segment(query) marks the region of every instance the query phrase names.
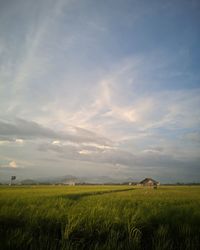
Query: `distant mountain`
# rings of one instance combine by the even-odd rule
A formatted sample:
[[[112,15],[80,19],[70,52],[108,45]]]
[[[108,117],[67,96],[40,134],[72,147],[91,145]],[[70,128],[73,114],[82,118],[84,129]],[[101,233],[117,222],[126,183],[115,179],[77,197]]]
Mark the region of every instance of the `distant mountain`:
[[[24,180],[23,180],[19,183],[22,185],[34,185],[38,183],[34,180],[30,179],[26,179]]]
[[[120,178],[116,178],[108,176],[99,176],[81,177],[77,177],[73,175],[63,175],[65,176],[49,177],[45,177],[33,179],[27,179],[19,180],[19,179],[15,181],[15,184],[27,185],[46,184],[68,184],[72,182],[77,183],[100,184],[107,184],[105,183],[114,184],[120,184],[125,183],[134,182],[136,181],[129,177]]]
[[[76,179],[77,181],[77,177],[70,175],[64,175],[66,176],[52,177],[47,177],[39,178],[36,180],[40,183],[48,183],[52,184],[61,183],[66,183],[64,182],[74,179],[72,180]]]

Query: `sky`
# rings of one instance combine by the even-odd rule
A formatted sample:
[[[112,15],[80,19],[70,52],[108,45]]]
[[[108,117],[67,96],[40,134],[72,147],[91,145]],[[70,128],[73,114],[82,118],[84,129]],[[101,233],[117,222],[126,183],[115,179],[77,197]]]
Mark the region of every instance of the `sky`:
[[[18,179],[60,176],[68,175],[94,177],[107,176],[114,178],[130,178],[137,180],[147,177],[152,177],[159,181],[167,183],[180,182],[200,182],[200,43],[200,0],[100,0],[0,0],[0,181],[7,181],[10,175],[16,175]]]

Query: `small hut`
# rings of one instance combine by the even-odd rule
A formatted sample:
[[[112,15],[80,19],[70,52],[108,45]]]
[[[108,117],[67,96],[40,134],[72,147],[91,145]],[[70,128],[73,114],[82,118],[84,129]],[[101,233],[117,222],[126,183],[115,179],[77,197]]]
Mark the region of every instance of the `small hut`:
[[[157,188],[158,185],[160,185],[160,183],[150,178],[146,178],[140,182],[141,185],[147,187]]]
[[[72,179],[68,179],[63,182],[64,185],[75,186],[77,182],[78,181],[74,178]]]

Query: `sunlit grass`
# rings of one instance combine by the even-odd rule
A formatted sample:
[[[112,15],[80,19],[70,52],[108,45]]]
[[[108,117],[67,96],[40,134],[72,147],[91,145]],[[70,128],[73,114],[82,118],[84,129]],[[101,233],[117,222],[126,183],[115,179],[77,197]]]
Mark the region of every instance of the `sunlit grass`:
[[[28,187],[0,187],[0,217],[1,249],[167,249],[200,249],[200,187],[160,187],[156,190],[152,189],[126,186],[77,186],[73,187],[59,186],[32,186]]]

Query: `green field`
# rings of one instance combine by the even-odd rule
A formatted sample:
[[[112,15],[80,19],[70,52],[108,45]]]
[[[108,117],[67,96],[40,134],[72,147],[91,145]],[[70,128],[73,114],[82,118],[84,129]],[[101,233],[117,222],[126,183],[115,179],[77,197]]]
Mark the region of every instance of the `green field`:
[[[162,186],[155,190],[147,188],[140,188],[133,186],[77,186],[73,187],[61,186],[2,187],[0,189],[0,249],[18,249],[22,250],[35,249],[83,249],[87,250],[92,249],[103,249],[107,250],[111,249],[115,250],[120,249],[143,249],[148,250],[153,249],[160,250],[164,249],[168,250],[177,249],[200,249],[200,186]]]

